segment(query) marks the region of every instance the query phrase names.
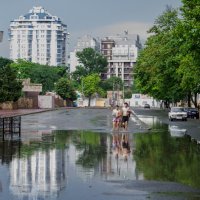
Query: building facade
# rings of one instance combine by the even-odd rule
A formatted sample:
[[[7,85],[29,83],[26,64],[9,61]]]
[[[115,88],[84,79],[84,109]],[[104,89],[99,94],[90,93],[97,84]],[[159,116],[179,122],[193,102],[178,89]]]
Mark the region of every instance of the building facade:
[[[77,52],[80,52],[84,50],[82,49],[88,48],[92,48],[97,51],[100,51],[100,44],[97,39],[96,39],[89,35],[85,35],[83,36],[78,38],[77,44],[73,52],[70,52],[70,59],[69,63],[70,67],[70,72],[74,72],[76,70],[76,66],[80,65],[80,64],[76,55]]]
[[[29,12],[29,13],[19,17],[18,19],[11,21],[9,34],[10,46],[10,58],[14,60],[20,59],[24,59],[33,62],[52,66],[65,65],[66,63],[66,47],[67,25],[63,24],[60,18],[56,16],[54,16],[49,13],[42,7],[33,7]]]
[[[112,50],[115,45],[115,41],[113,39],[109,39],[107,36],[106,38],[101,40],[101,52],[107,59],[108,60],[112,60]]]
[[[139,37],[140,36],[136,35],[128,34],[128,32],[123,33],[125,34],[119,34],[115,36],[111,36],[107,37],[102,40],[101,41],[101,51],[103,55],[107,57],[108,63],[107,79],[113,76],[120,77],[124,83],[125,88],[126,87],[131,87],[133,83],[133,69],[137,59],[139,50],[142,48]]]

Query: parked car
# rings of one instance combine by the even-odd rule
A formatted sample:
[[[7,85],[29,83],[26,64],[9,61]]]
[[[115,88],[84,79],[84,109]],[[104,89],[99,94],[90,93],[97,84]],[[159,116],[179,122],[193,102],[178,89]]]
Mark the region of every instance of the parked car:
[[[148,104],[144,104],[144,108],[146,108],[150,109],[150,105]]]
[[[197,108],[193,108],[187,107],[189,108],[185,108],[185,110],[187,113],[187,117],[190,118],[194,118],[199,119],[199,112]]]
[[[169,113],[168,114],[169,119],[170,121],[177,120],[187,121],[187,113],[183,107],[172,107]]]

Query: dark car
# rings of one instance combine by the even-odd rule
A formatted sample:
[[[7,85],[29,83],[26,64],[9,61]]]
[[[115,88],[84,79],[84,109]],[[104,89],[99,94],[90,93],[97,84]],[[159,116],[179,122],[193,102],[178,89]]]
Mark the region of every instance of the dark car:
[[[189,108],[185,108],[185,110],[187,113],[187,117],[190,118],[194,118],[199,119],[199,112],[197,108],[193,108],[187,107]]]
[[[150,109],[150,105],[148,104],[144,104],[144,108],[146,108]]]

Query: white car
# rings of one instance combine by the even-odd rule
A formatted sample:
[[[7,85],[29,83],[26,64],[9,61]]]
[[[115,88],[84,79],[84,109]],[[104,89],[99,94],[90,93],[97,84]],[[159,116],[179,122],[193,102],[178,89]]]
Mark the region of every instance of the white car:
[[[187,113],[184,109],[183,107],[172,107],[169,113],[168,114],[169,120],[171,121],[176,120],[180,120],[187,121]]]

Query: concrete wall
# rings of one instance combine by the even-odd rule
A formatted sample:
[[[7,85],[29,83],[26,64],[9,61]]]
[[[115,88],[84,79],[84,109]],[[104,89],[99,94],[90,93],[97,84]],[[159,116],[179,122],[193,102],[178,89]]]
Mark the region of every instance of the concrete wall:
[[[55,106],[56,107],[62,107],[66,106],[66,103],[63,99],[59,98],[54,98]]]
[[[39,95],[38,98],[38,107],[40,108],[44,108],[42,109],[47,108],[49,108],[50,109],[55,107],[54,102],[54,97],[52,96],[47,96]]]
[[[107,107],[108,105],[108,100],[104,98],[92,98],[90,104],[91,107],[96,107],[94,106],[101,107]],[[77,101],[77,106],[80,107],[87,107],[88,105],[88,98],[84,98],[84,99],[83,101],[80,97]]]
[[[18,99],[17,103],[18,109],[33,109],[34,108],[33,104],[34,106],[34,99],[22,97]]]
[[[99,107],[105,107],[106,105],[106,99],[100,98],[98,99],[96,99],[96,106]]]
[[[7,101],[9,102],[0,103],[0,109],[5,110],[10,110],[17,109],[17,103],[15,102]]]
[[[148,104],[152,107],[160,107],[160,103],[161,102],[157,101],[151,97],[147,96],[148,95],[138,94],[132,94],[132,98],[130,99],[125,100],[128,102],[128,101],[130,102],[130,106],[137,107],[142,107],[145,105],[143,104]]]

